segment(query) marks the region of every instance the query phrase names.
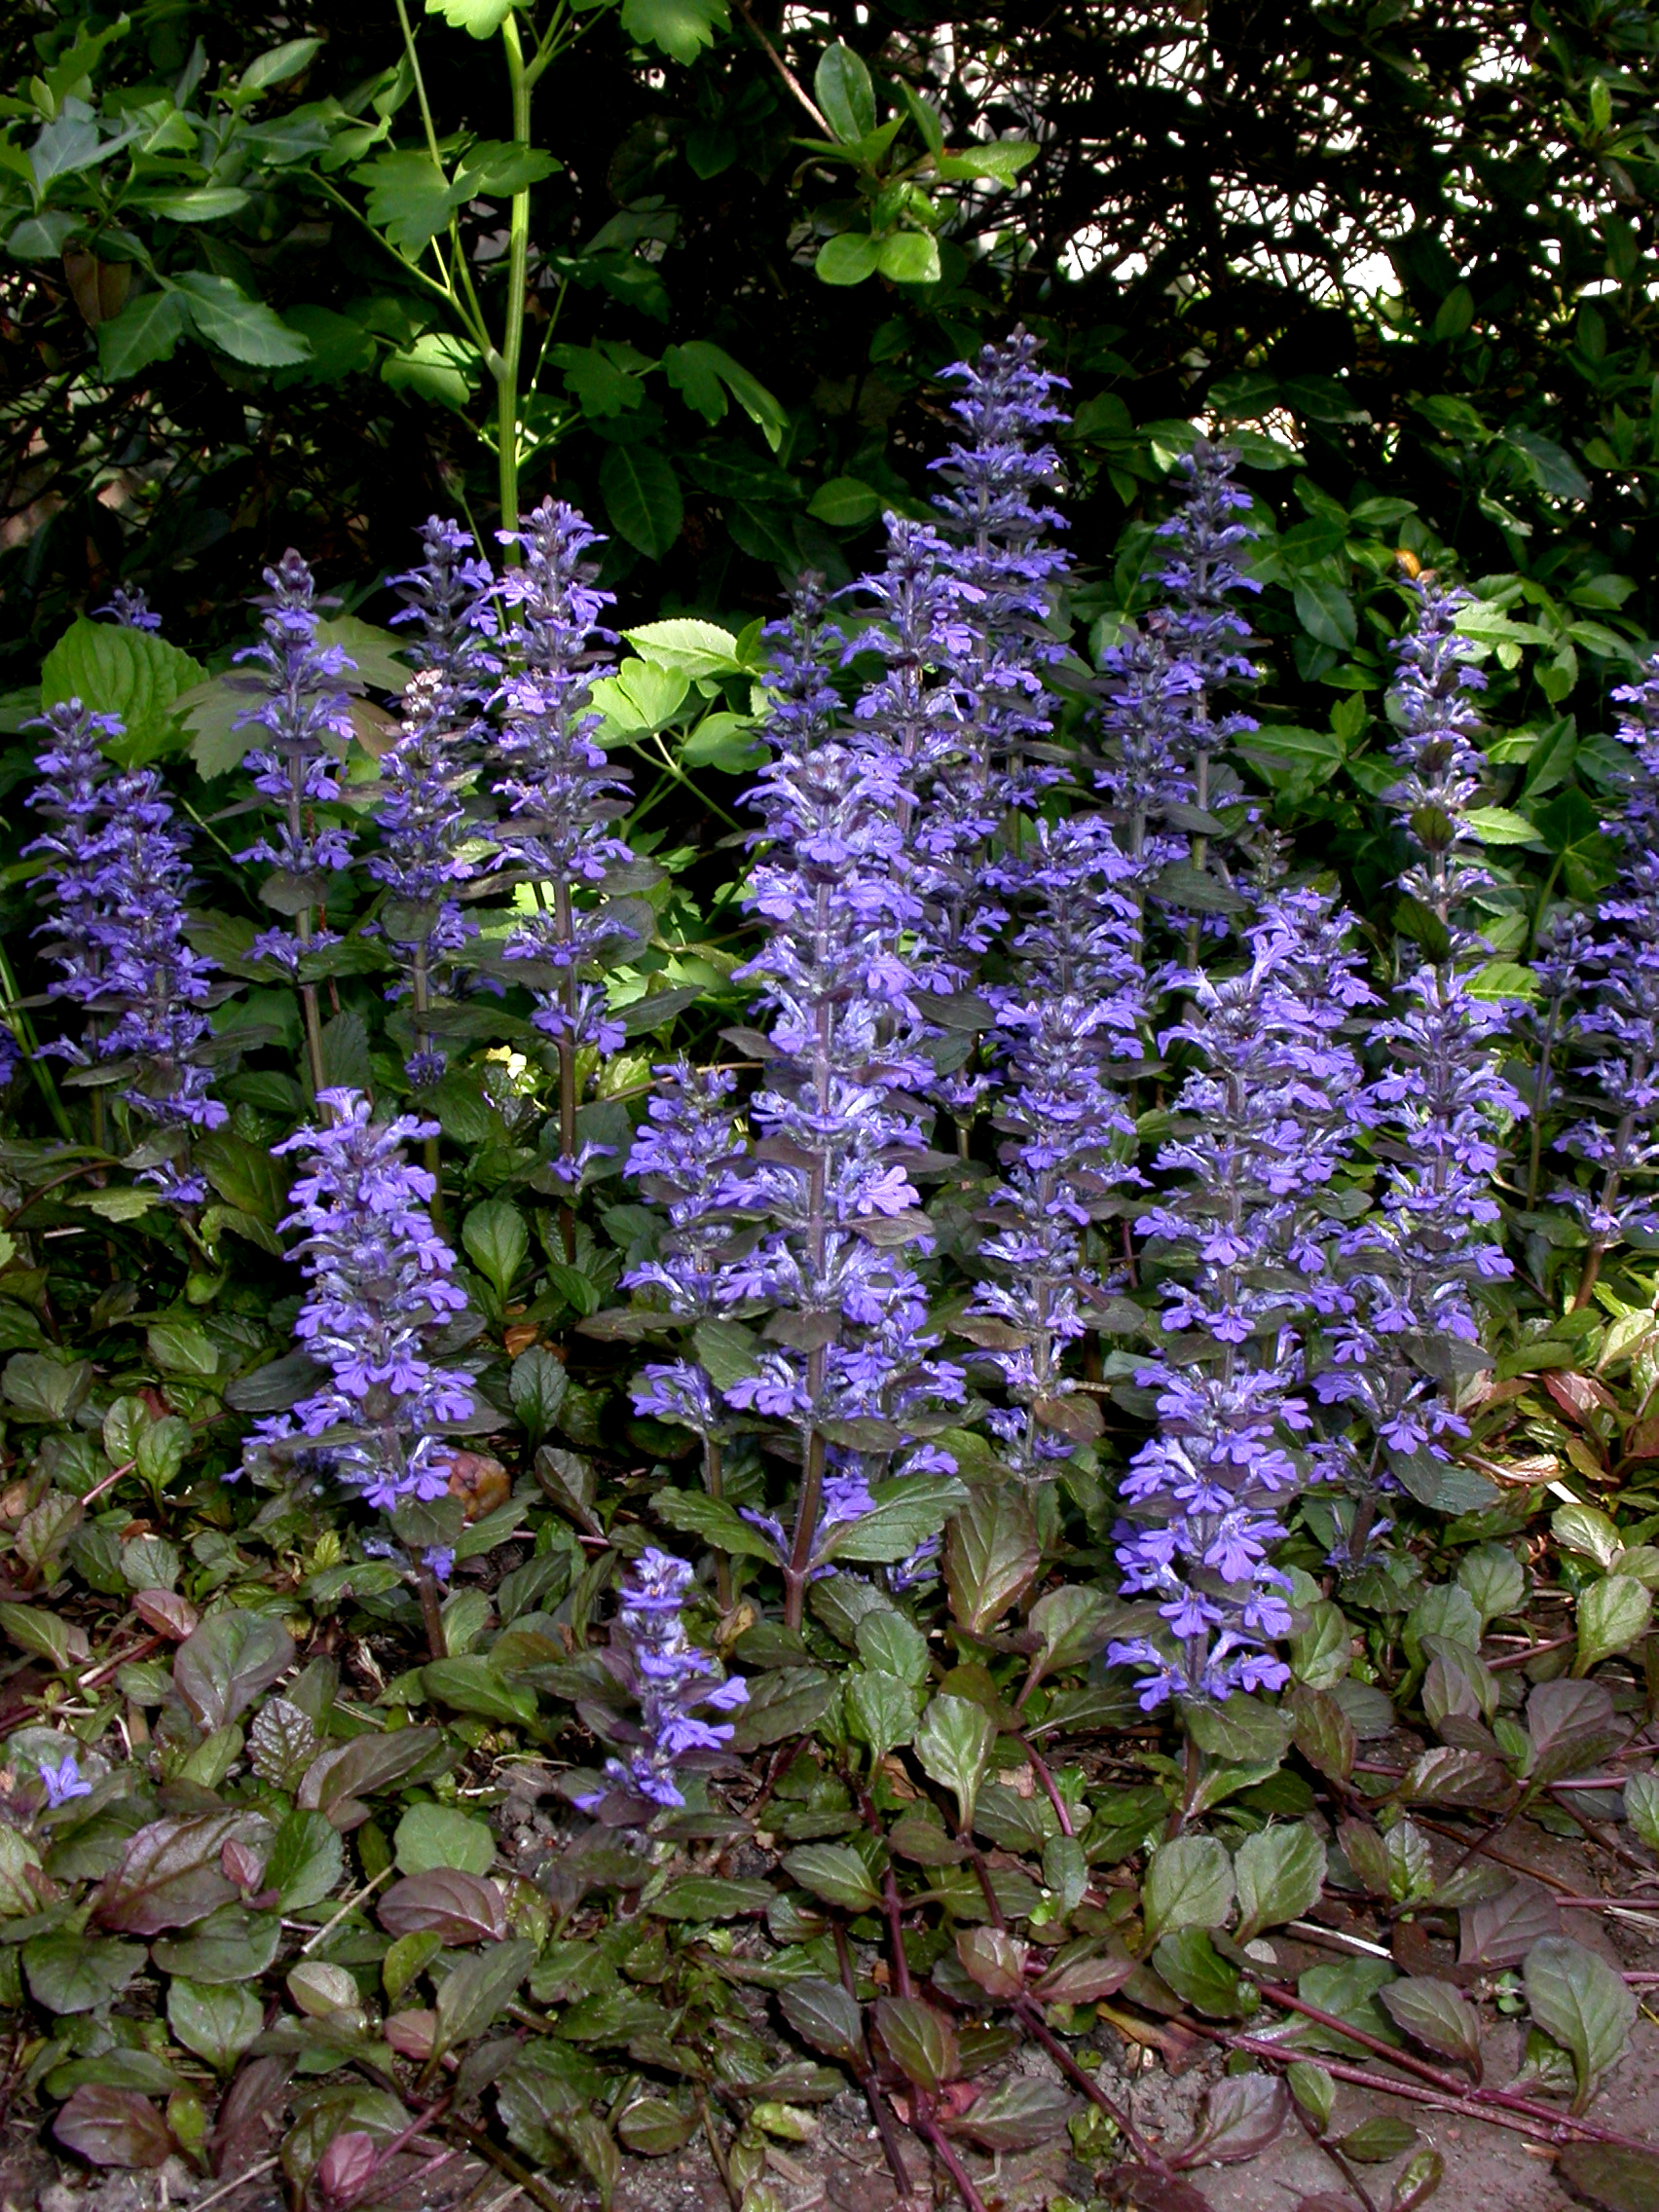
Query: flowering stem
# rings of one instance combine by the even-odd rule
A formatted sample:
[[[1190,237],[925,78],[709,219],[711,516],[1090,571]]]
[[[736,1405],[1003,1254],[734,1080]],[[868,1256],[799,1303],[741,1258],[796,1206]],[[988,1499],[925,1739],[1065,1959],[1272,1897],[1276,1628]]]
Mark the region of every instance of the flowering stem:
[[[912,2090],[913,2126],[934,2152],[945,2169],[969,2212],[986,2212],[985,2204],[953,2149],[922,2103],[923,2091]]]
[[[713,1498],[719,1501],[723,1496],[723,1471],[721,1443],[711,1435],[704,1440],[704,1476],[706,1492]],[[724,1552],[717,1549],[715,1554],[718,1597],[723,1613],[729,1613],[733,1604],[733,1585],[730,1557]]]
[[[785,1627],[799,1631],[804,1617],[804,1604],[822,1497],[826,1461],[826,1443],[816,1427],[809,1433],[790,1561],[785,1568]],[[815,1399],[822,1386],[823,1351],[818,1349],[808,1358],[808,1389]]]
[[[434,1662],[448,1657],[446,1636],[437,1585],[431,1570],[422,1563],[415,1567],[416,1587],[430,1657]]]
[[[519,384],[527,284],[530,221],[530,189],[528,185],[511,198],[504,327],[498,376],[498,462],[501,529],[516,533],[519,526],[518,473],[519,463]],[[500,27],[511,92],[513,141],[527,147],[531,142],[531,84],[527,75],[516,17],[509,9]],[[506,558],[510,565],[517,560],[517,546],[509,541]]]

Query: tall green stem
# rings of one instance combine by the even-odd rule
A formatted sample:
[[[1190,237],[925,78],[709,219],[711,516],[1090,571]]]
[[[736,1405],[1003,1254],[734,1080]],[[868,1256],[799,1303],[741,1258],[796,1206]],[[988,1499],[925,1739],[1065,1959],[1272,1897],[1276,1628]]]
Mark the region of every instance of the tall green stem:
[[[498,461],[501,530],[516,532],[519,525],[519,385],[527,285],[530,226],[530,189],[528,185],[512,197],[507,263],[504,334],[496,374],[498,386]],[[515,143],[529,146],[531,136],[531,82],[528,76],[515,15],[509,12],[501,27],[512,100],[512,136]],[[508,560],[516,563],[516,547],[508,546]]]

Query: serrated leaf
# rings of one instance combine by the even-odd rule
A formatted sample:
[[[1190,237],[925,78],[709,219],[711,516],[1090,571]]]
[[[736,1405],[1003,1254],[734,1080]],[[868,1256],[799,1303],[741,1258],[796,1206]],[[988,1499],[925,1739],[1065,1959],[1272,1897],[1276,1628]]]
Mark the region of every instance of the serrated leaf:
[[[46,708],[78,697],[88,708],[121,718],[125,733],[108,741],[108,753],[126,766],[141,766],[182,742],[183,730],[174,714],[177,703],[204,679],[205,671],[188,654],[147,632],[79,616],[51,648],[41,668],[41,699]]]
[[[1251,2009],[1256,1995],[1234,1965],[1221,1957],[1207,1932],[1194,1926],[1161,1937],[1153,1948],[1152,1963],[1158,1974],[1184,2004],[1212,2018],[1240,2019]]]
[[[100,373],[109,382],[123,381],[159,362],[170,360],[178,342],[190,328],[190,315],[183,294],[172,288],[143,292],[128,300],[118,315],[99,323],[96,332]]]
[[[1233,1903],[1235,1892],[1233,1866],[1225,1846],[1211,1836],[1182,1836],[1162,1845],[1153,1856],[1143,1883],[1143,1915],[1148,1940],[1189,1926],[1212,1931],[1224,1925]]]
[[[916,2087],[932,2093],[956,2078],[961,2068],[955,2033],[948,2020],[937,2009],[915,1997],[879,2000],[874,2009],[875,2024],[891,2059]]]
[[[674,1882],[649,1901],[648,1910],[657,1916],[671,1920],[715,1922],[765,1913],[778,1894],[767,1882],[727,1880],[710,1876],[685,1876]]]
[[[1608,1657],[1627,1650],[1645,1632],[1653,1610],[1653,1595],[1641,1581],[1615,1572],[1580,1590],[1577,1601],[1577,1649],[1573,1669],[1580,1674]]]
[[[238,361],[253,367],[272,369],[298,365],[310,359],[311,345],[299,332],[289,329],[268,304],[251,298],[228,277],[202,271],[186,271],[176,280],[185,297],[190,319],[198,335]]]
[[[21,1946],[21,1963],[31,1995],[50,2014],[72,2015],[106,2006],[125,1991],[147,1962],[143,1945],[63,1932],[35,1936]]]
[[[1480,2024],[1478,2014],[1452,1984],[1430,1976],[1396,1980],[1379,1992],[1379,1999],[1398,2026],[1431,2050],[1468,2063],[1478,2081],[1480,2074]]]
[[[816,1977],[806,1977],[786,1984],[779,1994],[779,2007],[794,2032],[819,2052],[857,2069],[864,2064],[862,2018],[857,2003],[840,1985]]]
[[[227,1726],[289,1671],[295,1660],[295,1644],[280,1623],[269,1615],[229,1607],[207,1617],[179,1648],[173,1663],[173,1686],[201,1727],[210,1732]]]
[[[1522,1972],[1529,2005],[1533,2020],[1572,2056],[1579,2085],[1573,2110],[1583,2111],[1600,2076],[1623,2055],[1639,2009],[1636,1999],[1619,1974],[1596,1953],[1565,1936],[1547,1936],[1530,1947]]]
[[[728,0],[623,0],[620,22],[629,35],[645,43],[653,45],[685,66],[695,61],[702,49],[712,44],[717,33],[729,27]]]
[[[515,1994],[536,1958],[536,1945],[525,1937],[511,1937],[456,1964],[445,1976],[436,1997],[437,2031],[433,2048],[444,2052],[487,2030]]]
[[[880,1906],[881,1893],[860,1854],[847,1844],[805,1845],[785,1855],[782,1864],[793,1880],[837,1909],[859,1914]]]
[[[876,1760],[912,1741],[920,1712],[920,1690],[909,1682],[887,1672],[862,1668],[849,1673],[844,1686],[848,1729],[857,1741],[868,1747]]]
[[[1243,1944],[1263,1930],[1302,1916],[1318,1899],[1326,1873],[1326,1853],[1323,1841],[1310,1826],[1272,1826],[1247,1838],[1235,1856],[1234,1868],[1240,1916],[1235,1939]]]
[[[1024,1966],[1029,1948],[999,1928],[980,1928],[957,1931],[955,1947],[962,1966],[973,1981],[992,1999],[1007,2003],[1021,1996],[1025,1986]]]
[[[959,1831],[966,1832],[972,1825],[977,1800],[997,1734],[994,1724],[980,1706],[957,1695],[940,1695],[932,1699],[914,1739],[915,1752],[929,1778],[951,1791],[957,1801]]]
[[[973,2104],[965,2113],[947,2120],[947,2131],[993,2153],[1031,2150],[1061,2135],[1078,2102],[1060,2083],[1030,2075],[1014,2074]]]

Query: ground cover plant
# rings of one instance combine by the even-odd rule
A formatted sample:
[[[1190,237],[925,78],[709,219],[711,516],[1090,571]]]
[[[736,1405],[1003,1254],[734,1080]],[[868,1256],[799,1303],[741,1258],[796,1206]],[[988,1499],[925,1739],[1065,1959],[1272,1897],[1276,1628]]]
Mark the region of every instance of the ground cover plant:
[[[1611,673],[1600,733],[1537,722],[1533,683],[1561,655],[1380,485],[1350,510],[1368,631],[1326,734],[1291,720],[1257,599],[1279,582],[1271,479],[1214,418],[1187,427],[1113,592],[1064,552],[1069,392],[1018,328],[941,377],[930,504],[890,511],[868,573],[842,585],[806,571],[767,622],[661,612],[619,630],[597,526],[550,497],[487,539],[448,515],[425,521],[374,626],[287,550],[217,668],[124,587],[54,650],[24,745],[15,874],[29,923],[9,947],[0,1312],[5,1436],[0,1964],[13,2103],[68,2159],[338,2208],[498,2173],[543,2206],[622,2200],[643,2162],[703,2150],[734,2207],[788,2206],[834,2100],[855,2093],[897,2196],[1007,2201],[1004,2157],[1043,2154],[1046,2193],[1191,2212],[1195,2174],[1261,2156],[1298,2127],[1326,2160],[1308,2201],[1410,2211],[1441,2183],[1428,2116],[1508,2127],[1597,2203],[1642,2201],[1654,2161],[1605,2112],[1650,1978],[1598,1940],[1641,1910],[1540,1869],[1531,1840],[1565,1838],[1630,1896],[1652,1884],[1659,1345],[1652,1105],[1659,1077],[1659,663],[1630,624],[1583,643]],[[1103,2048],[1212,2068],[1191,2131],[1153,2129],[1103,2066]],[[1302,680],[1331,645],[1309,626],[1276,645]],[[1337,2120],[1339,2084],[1391,2100],[1358,2127]],[[1489,2064],[1499,2021],[1525,2025],[1517,2069]]]

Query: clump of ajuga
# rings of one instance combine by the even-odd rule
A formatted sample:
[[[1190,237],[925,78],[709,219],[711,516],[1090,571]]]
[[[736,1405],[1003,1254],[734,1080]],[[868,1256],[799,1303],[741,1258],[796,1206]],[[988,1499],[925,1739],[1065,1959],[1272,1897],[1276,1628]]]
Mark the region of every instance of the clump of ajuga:
[[[151,1128],[139,1173],[172,1205],[193,1206],[205,1198],[205,1183],[188,1164],[191,1135],[222,1125],[228,1109],[209,1094],[210,965],[194,951],[185,938],[186,842],[159,775],[150,767],[112,773],[104,748],[124,736],[120,719],[92,714],[74,700],[51,709],[44,721],[51,735],[38,759],[43,776],[29,802],[49,826],[24,853],[44,858],[56,910],[44,929],[58,975],[48,993],[80,1006],[87,1016],[84,1040],[64,1039],[45,1048],[89,1068],[105,1062],[121,1102]]]
[[[516,535],[522,565],[505,572],[499,590],[506,615],[499,726],[492,766],[507,814],[496,830],[501,864],[532,887],[535,904],[518,920],[503,952],[536,1002],[533,1021],[556,1052],[559,1084],[558,1149],[544,1171],[564,1200],[567,1258],[574,1254],[573,1199],[588,1170],[609,1148],[577,1142],[578,1058],[613,1054],[626,1033],[608,1007],[603,972],[640,939],[643,918],[613,894],[639,874],[632,853],[612,826],[627,811],[628,786],[595,739],[603,718],[592,702],[593,683],[613,671],[604,652],[612,641],[600,619],[612,595],[598,588],[588,553],[604,541],[574,508],[547,499]]]
[[[1500,1211],[1491,1189],[1507,1125],[1526,1106],[1499,1069],[1508,1011],[1472,993],[1473,976],[1490,951],[1470,920],[1473,901],[1491,884],[1468,815],[1483,769],[1473,739],[1481,723],[1470,698],[1485,684],[1454,624],[1464,594],[1443,590],[1427,573],[1410,580],[1414,622],[1394,647],[1398,668],[1392,691],[1399,735],[1391,750],[1403,775],[1385,797],[1412,854],[1398,881],[1416,933],[1392,1012],[1372,1031],[1384,1058],[1367,1089],[1360,1116],[1376,1131],[1381,1172],[1377,1205],[1340,1242],[1349,1305],[1330,1330],[1333,1364],[1317,1378],[1317,1396],[1360,1415],[1373,1442],[1349,1439],[1360,1496],[1339,1564],[1362,1565],[1378,1494],[1394,1486],[1387,1456],[1445,1457],[1447,1443],[1468,1432],[1455,1406],[1456,1379],[1478,1360],[1477,1288],[1513,1272],[1494,1234]]]
[[[574,1798],[581,1810],[604,1811],[612,1822],[628,1818],[630,1797],[647,1800],[641,1813],[684,1807],[682,1775],[714,1764],[734,1734],[734,1722],[703,1714],[729,1714],[748,1702],[748,1684],[742,1677],[723,1677],[719,1662],[691,1642],[682,1614],[695,1578],[688,1563],[655,1548],[646,1548],[627,1566],[603,1664],[636,1709],[637,1719],[620,1718],[587,1704],[583,1714],[627,1754],[606,1760],[605,1773],[617,1791],[594,1790]]]
[[[1119,1494],[1128,1517],[1116,1533],[1124,1593],[1156,1597],[1159,1631],[1113,1644],[1109,1658],[1144,1670],[1139,1702],[1223,1700],[1236,1690],[1281,1687],[1289,1671],[1267,1647],[1289,1631],[1288,1581],[1267,1556],[1286,1532],[1283,1508],[1309,1477],[1306,1334],[1309,1322],[1342,1302],[1329,1260],[1336,1225],[1309,1201],[1332,1180],[1349,1149],[1362,1074],[1342,1030],[1352,1010],[1371,999],[1346,941],[1350,919],[1314,889],[1269,893],[1244,937],[1245,966],[1235,974],[1190,973],[1178,979],[1188,1005],[1159,1045],[1183,1047],[1194,1060],[1174,1102],[1174,1131],[1159,1149],[1154,1166],[1170,1183],[1135,1224],[1150,1251],[1183,1260],[1164,1281],[1162,1330],[1187,1347],[1148,1364],[1136,1380],[1157,1391],[1158,1432],[1137,1453]]]
[[[1554,997],[1567,1004],[1567,1039],[1582,1055],[1581,1073],[1594,1087],[1594,1111],[1558,1138],[1558,1149],[1588,1165],[1588,1179],[1555,1195],[1574,1211],[1588,1238],[1574,1304],[1588,1302],[1605,1252],[1636,1232],[1645,1239],[1659,1238],[1659,1205],[1652,1180],[1659,1161],[1654,1125],[1659,1110],[1659,662],[1656,655],[1640,682],[1613,691],[1625,712],[1616,733],[1627,750],[1623,805],[1602,825],[1619,850],[1618,873],[1608,894],[1597,904],[1595,922],[1567,938],[1570,922],[1559,928],[1551,965],[1561,977]]]
[[[303,1455],[306,1465],[328,1473],[387,1512],[408,1499],[430,1501],[446,1493],[454,1451],[449,1435],[476,1410],[471,1378],[442,1363],[434,1341],[467,1303],[453,1277],[457,1256],[429,1219],[432,1175],[404,1159],[403,1145],[436,1134],[434,1126],[410,1116],[376,1124],[369,1101],[354,1088],[340,1086],[317,1094],[326,1124],[303,1128],[272,1150],[278,1156],[297,1155],[307,1162],[292,1186],[293,1208],[281,1227],[302,1232],[295,1249],[308,1286],[294,1328],[296,1339],[326,1379],[291,1409],[257,1423],[248,1464]]]
[[[921,1052],[915,974],[898,947],[918,914],[898,861],[900,766],[873,748],[850,742],[828,669],[823,598],[810,582],[799,590],[791,621],[773,627],[771,761],[748,799],[763,822],[749,902],[768,934],[762,952],[737,975],[754,982],[768,1024],[762,1084],[750,1108],[758,1142],[728,1183],[727,1204],[755,1226],[751,1243],[724,1270],[719,1294],[725,1307],[768,1311],[767,1346],[724,1393],[729,1404],[784,1425],[801,1460],[793,1532],[769,1516],[751,1515],[775,1542],[784,1574],[788,1624],[799,1626],[806,1587],[840,1540],[837,1533],[871,1510],[871,1483],[887,1472],[954,1471],[954,1461],[920,1440],[940,1403],[961,1401],[961,1372],[938,1358],[922,1285],[903,1253],[932,1245],[906,1163],[926,1148],[919,1115],[907,1098],[933,1072]]]
[[[266,830],[236,859],[265,863],[271,870],[259,889],[264,902],[290,921],[258,934],[248,951],[251,959],[271,962],[299,986],[313,1086],[319,1092],[325,1080],[313,956],[341,941],[319,917],[331,881],[350,866],[353,834],[339,813],[343,758],[351,733],[350,695],[353,665],[342,647],[318,638],[324,609],[335,603],[318,597],[310,568],[292,548],[264,575],[269,591],[255,603],[263,609],[261,642],[237,653],[238,663],[253,663],[258,672],[231,682],[256,701],[237,717],[237,728],[258,728],[264,737],[245,757],[256,791],[273,811]]]
[[[381,761],[381,798],[374,813],[382,848],[368,863],[368,873],[387,890],[377,926],[403,972],[393,994],[408,999],[412,1051],[405,1069],[417,1090],[440,1080],[448,1060],[438,1037],[453,990],[455,964],[477,929],[461,904],[460,891],[478,871],[462,848],[477,832],[465,793],[477,777],[487,726],[483,711],[498,675],[495,576],[469,535],[451,522],[432,516],[420,530],[425,559],[416,569],[391,580],[406,602],[393,624],[418,626],[412,640],[417,670],[403,695],[400,736]]]

